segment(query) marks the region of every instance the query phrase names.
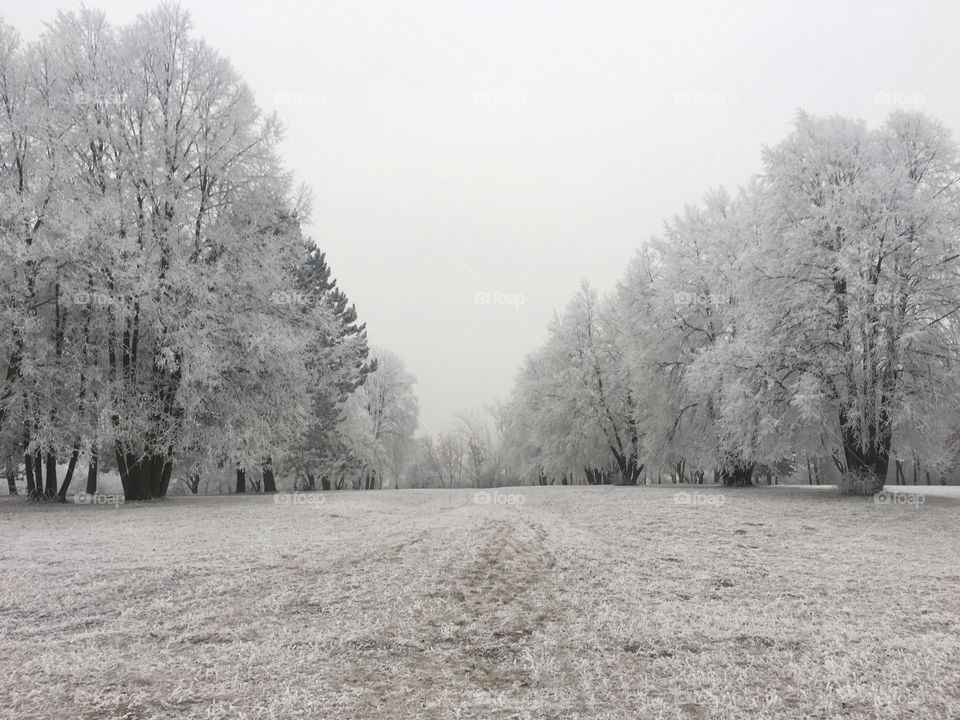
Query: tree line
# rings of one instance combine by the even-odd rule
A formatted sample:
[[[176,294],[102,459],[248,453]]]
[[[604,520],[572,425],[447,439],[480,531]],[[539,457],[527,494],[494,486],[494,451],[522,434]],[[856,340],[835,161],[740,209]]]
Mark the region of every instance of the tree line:
[[[906,482],[903,461],[919,466],[942,473],[954,466],[958,445],[958,312],[960,308],[960,172],[956,144],[944,125],[920,113],[894,112],[877,130],[845,117],[817,117],[800,112],[787,139],[763,151],[762,172],[733,194],[717,189],[673,219],[637,252],[617,286],[604,298],[585,283],[551,323],[546,344],[526,358],[504,412],[509,430],[504,435],[521,473],[535,477],[603,479],[632,484],[648,474],[667,471],[684,481],[701,482],[706,474],[728,485],[750,485],[757,473],[789,472],[813,457],[834,464],[844,490],[865,495],[879,492],[895,466],[897,482]]]
[[[87,493],[96,491],[98,474],[105,466],[117,470],[127,499],[163,498],[176,474],[189,492],[197,492],[206,473],[236,468],[235,492],[276,489],[275,465],[310,486],[377,485],[398,439],[413,435],[417,412],[412,379],[392,353],[369,349],[365,327],[332,276],[325,256],[302,231],[309,218],[309,195],[283,166],[277,147],[283,135],[277,116],[262,112],[249,88],[229,62],[192,34],[189,16],[176,5],[162,5],[123,27],[110,26],[102,12],[60,12],[36,41],[24,43],[15,30],[0,19],[0,447],[12,492],[21,473],[31,498],[65,500],[85,465]]]

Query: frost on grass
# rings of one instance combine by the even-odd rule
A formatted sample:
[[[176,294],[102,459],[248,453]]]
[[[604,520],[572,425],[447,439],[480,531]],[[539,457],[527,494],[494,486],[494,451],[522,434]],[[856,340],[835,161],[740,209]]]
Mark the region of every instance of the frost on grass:
[[[960,715],[959,540],[960,497],[935,487],[922,505],[837,497],[834,489],[759,488],[724,492],[723,503],[680,504],[668,488],[523,488],[524,503],[476,505],[471,491],[435,491],[327,494],[324,504],[279,505],[264,497],[178,498],[151,505],[36,507],[12,498],[0,504],[4,539],[0,563],[2,658],[0,716],[7,718],[553,717],[558,718],[954,718]]]

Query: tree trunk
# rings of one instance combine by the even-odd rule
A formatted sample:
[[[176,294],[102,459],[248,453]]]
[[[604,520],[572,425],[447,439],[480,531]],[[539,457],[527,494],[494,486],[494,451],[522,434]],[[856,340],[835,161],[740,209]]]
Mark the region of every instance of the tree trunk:
[[[274,475],[272,470],[271,459],[269,457],[262,468],[262,475],[263,491],[269,493],[276,493],[277,491]]]
[[[138,458],[134,453],[124,450],[120,443],[117,443],[116,450],[117,467],[121,477],[125,499],[144,501],[165,496],[172,470],[172,456],[163,452],[154,451]]]
[[[870,494],[875,494],[882,491],[887,477],[892,439],[888,433],[881,436],[872,438],[867,448],[862,448],[853,435],[851,430],[847,429],[843,433],[843,449],[847,472],[865,476],[871,478],[871,487],[866,490]],[[913,482],[917,482],[917,464],[915,460]]]
[[[44,493],[45,499],[52,499],[56,497],[58,481],[57,478],[57,468],[56,455],[52,452],[48,452],[46,456],[46,483]]]
[[[164,480],[165,471],[168,464],[168,457],[163,453],[155,451],[148,459],[148,499],[153,498],[160,498],[165,495]]]
[[[27,451],[24,455],[25,476],[26,480],[28,497],[34,500],[38,499],[36,489],[33,465],[34,455]]]
[[[57,494],[58,501],[62,503],[66,502],[66,495],[71,483],[78,459],[80,450],[80,442],[79,438],[75,443],[73,448],[64,480]]]
[[[10,397],[12,396],[15,382],[19,375],[20,361],[20,355],[23,345],[23,341],[20,333],[15,331],[16,338],[7,367],[2,391],[0,391],[0,427],[2,427],[6,416],[7,405]]]
[[[744,464],[738,463],[731,467],[725,467],[721,469],[721,478],[723,486],[728,487],[744,487],[753,485],[752,478],[754,467],[754,463]]]
[[[675,467],[677,478],[677,483],[683,483],[686,481],[685,472],[685,461],[682,460],[677,463]]]
[[[121,443],[118,440],[115,444],[115,457],[117,465],[117,470],[120,476],[123,491],[125,500],[135,500],[135,489],[131,480],[130,473],[130,469],[127,465],[126,456]]]
[[[612,447],[611,448],[612,452],[621,476],[621,483],[624,485],[635,486],[639,477],[643,470],[644,465],[637,462],[637,457],[634,455],[627,456]]]
[[[236,470],[236,483],[235,492],[238,494],[246,492],[246,483],[245,470],[241,467],[238,466]]]
[[[9,495],[18,495],[16,483],[17,475],[17,468],[13,461],[12,457],[8,459],[6,470]]]
[[[34,456],[33,465],[37,499],[43,499],[44,495],[43,470],[42,454],[39,448],[35,451]]]
[[[173,458],[171,453],[165,457],[161,473],[160,498],[166,497],[167,494],[172,473],[173,463]]]
[[[88,471],[86,485],[86,494],[91,495],[97,493],[98,469],[98,449],[94,446],[91,450],[91,457],[88,466]]]
[[[150,475],[148,463],[148,457],[138,457],[131,453],[127,453],[125,460],[128,475],[128,479],[131,487],[132,499],[141,501],[149,499]]]

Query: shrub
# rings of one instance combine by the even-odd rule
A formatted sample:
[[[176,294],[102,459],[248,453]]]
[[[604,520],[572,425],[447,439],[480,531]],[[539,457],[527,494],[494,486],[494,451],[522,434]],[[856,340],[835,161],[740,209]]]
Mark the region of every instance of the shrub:
[[[867,496],[871,496],[875,495],[883,490],[885,479],[867,471],[859,470],[849,470],[842,474],[838,484],[841,494],[848,495]]]

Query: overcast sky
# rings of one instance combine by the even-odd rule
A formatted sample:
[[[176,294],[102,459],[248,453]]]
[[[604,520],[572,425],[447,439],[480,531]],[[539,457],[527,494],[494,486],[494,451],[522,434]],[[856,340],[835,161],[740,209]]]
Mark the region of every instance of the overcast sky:
[[[585,278],[602,291],[612,288],[638,244],[659,231],[664,221],[713,186],[736,187],[759,169],[760,147],[783,138],[797,109],[854,116],[876,124],[895,106],[919,107],[960,130],[958,4],[947,2],[782,3],[584,2],[506,0],[440,1],[199,2],[187,2],[198,34],[232,60],[267,109],[279,111],[287,130],[284,151],[288,165],[315,193],[312,233],[368,328],[371,342],[397,352],[418,378],[422,432],[448,430],[459,412],[506,399],[521,358],[544,340],[547,322]],[[57,9],[80,7],[61,0],[0,0],[1,13],[28,38],[36,37]],[[89,1],[119,25],[155,3],[144,0]]]

